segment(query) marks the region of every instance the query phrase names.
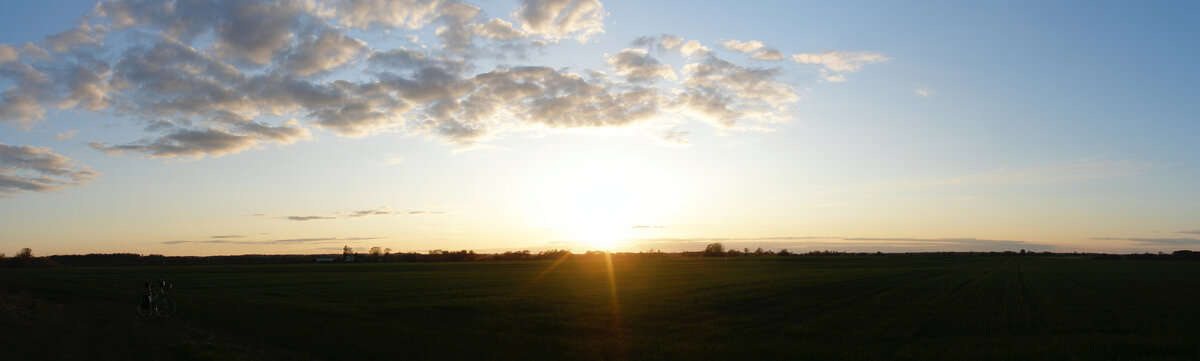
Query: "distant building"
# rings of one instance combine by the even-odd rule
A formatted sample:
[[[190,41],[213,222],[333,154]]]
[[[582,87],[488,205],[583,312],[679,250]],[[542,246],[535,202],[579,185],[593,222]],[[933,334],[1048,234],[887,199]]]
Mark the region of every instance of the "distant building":
[[[354,262],[355,256],[356,255],[350,254],[346,254],[345,257],[345,262]]]
[[[321,263],[326,262],[332,262],[334,261],[334,257],[330,256],[319,256],[321,257],[316,257],[315,261]]]

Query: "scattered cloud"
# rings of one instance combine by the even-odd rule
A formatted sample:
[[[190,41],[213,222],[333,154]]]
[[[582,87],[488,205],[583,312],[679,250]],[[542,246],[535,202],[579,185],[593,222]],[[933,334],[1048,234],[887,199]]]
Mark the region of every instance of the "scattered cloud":
[[[20,59],[20,55],[15,47],[11,45],[5,44],[0,44],[0,64],[11,62],[15,62]]]
[[[778,79],[783,71],[779,68],[763,68],[738,65],[710,54],[703,61],[686,64],[684,68],[683,93],[675,100],[690,113],[707,120],[718,127],[727,128],[734,128],[739,120],[755,120],[767,123],[774,123],[790,120],[789,107],[800,99],[789,86]]]
[[[919,85],[913,89],[915,95],[925,98],[929,97],[934,95],[934,91],[930,90],[929,88],[924,86]]]
[[[728,50],[741,52],[748,53],[756,51],[763,48],[765,46],[762,42],[753,40],[751,41],[746,41],[730,40],[722,43],[721,44],[724,48]]]
[[[88,24],[84,23],[65,31],[47,36],[46,43],[52,49],[56,52],[61,53],[66,52],[80,46],[89,45],[99,45],[106,34],[103,27],[93,27]]]
[[[361,210],[347,213],[335,212],[335,215],[327,216],[316,215],[294,216],[281,217],[284,219],[295,221],[330,220],[344,218],[357,218],[370,216],[387,215],[421,215],[425,214],[436,215],[445,214],[448,212],[439,211],[407,210],[409,211],[393,210],[387,206],[381,209]]]
[[[784,56],[779,50],[773,49],[766,49],[761,51],[757,52],[751,56],[751,59],[773,61],[782,60]]]
[[[100,174],[85,166],[77,166],[74,160],[52,152],[52,148],[25,146],[16,146],[0,143],[0,198],[7,198],[15,194],[25,192],[47,192],[56,191],[75,186],[82,186],[97,178]]]
[[[648,50],[642,49],[624,49],[614,55],[606,55],[607,60],[607,64],[613,67],[615,73],[635,82],[651,81],[659,78],[663,79],[672,80],[676,78],[676,74],[670,65],[662,64],[657,60],[650,56]]]
[[[343,34],[331,28],[327,28],[318,34],[311,34],[298,44],[296,51],[287,58],[287,64],[297,76],[308,76],[320,72],[327,71],[347,63],[366,48],[366,43]]]
[[[682,146],[686,146],[691,144],[685,137],[691,133],[683,130],[669,130],[668,131],[662,135],[661,140],[665,143],[673,145]]]
[[[880,53],[861,51],[829,51],[820,53],[805,53],[792,55],[792,60],[797,63],[813,65],[819,70],[826,81],[833,82],[840,82],[845,81],[845,74],[859,71],[864,65],[886,62],[889,58]]]
[[[73,139],[77,135],[79,131],[72,129],[68,129],[61,133],[56,134],[54,137],[55,140],[61,141]]]
[[[521,0],[521,6],[510,15],[520,23],[523,30],[527,32],[544,36],[550,39],[572,38],[581,43],[586,42],[591,36],[604,33],[604,19],[608,15],[604,10],[603,5],[597,0]]]
[[[212,236],[209,238],[216,239],[228,239],[245,238],[245,236],[239,235],[215,235],[217,236]]]
[[[1091,238],[1095,240],[1118,241],[1129,241],[1134,242],[1140,246],[1176,247],[1200,247],[1200,239],[1194,238],[1130,238],[1108,237]]]
[[[286,220],[299,221],[323,220],[335,219],[338,217],[318,216],[287,216]]]
[[[1176,233],[1187,234],[1195,234],[1200,235],[1200,229],[1196,229],[1198,230],[1194,230],[1182,231]]]
[[[405,158],[401,156],[397,156],[393,155],[394,156],[388,156],[384,161],[386,164],[391,165],[396,165],[401,163],[405,161]]]
[[[528,57],[566,38],[584,42],[605,32],[606,11],[598,0],[522,0],[508,18],[492,17],[476,6],[452,0],[358,1],[255,1],[214,0],[197,2],[102,1],[74,27],[31,44],[0,46],[0,122],[27,130],[44,121],[50,107],[117,116],[143,125],[146,133],[131,139],[90,143],[93,149],[115,156],[131,155],[152,158],[206,158],[313,139],[312,127],[350,138],[392,132],[433,137],[463,148],[473,148],[507,133],[620,127],[659,130],[675,124],[639,127],[647,122],[677,122],[676,114],[727,129],[764,130],[791,117],[790,109],[800,99],[780,68],[750,66],[720,58],[701,41],[665,34],[639,38],[634,47],[603,55],[614,76],[597,71],[546,66]],[[828,79],[886,59],[877,53],[841,51],[792,56],[797,62],[813,64],[830,72]],[[784,54],[757,41],[722,42],[721,47],[748,54],[750,60],[780,60]],[[408,41],[401,45],[368,42],[372,34],[393,34]],[[682,67],[662,63],[657,56],[671,52],[684,56]],[[424,41],[418,33],[436,35]]]
[[[319,238],[302,238],[286,239],[264,240],[241,240],[219,239],[197,240],[184,240],[164,241],[159,243],[169,245],[192,244],[215,244],[238,245],[273,245],[296,244],[313,244],[336,243],[351,243],[370,240],[384,239],[381,237],[323,237]]]
[[[133,143],[120,145],[111,145],[99,142],[93,142],[89,144],[93,149],[113,155],[119,155],[130,152],[142,154],[150,158],[162,158],[185,157],[202,158],[206,156],[219,156],[227,154],[236,153],[268,143],[290,144],[300,140],[310,139],[310,132],[294,120],[275,126],[243,120],[215,122],[211,126],[196,129],[169,127],[170,131],[163,135],[144,139]]]

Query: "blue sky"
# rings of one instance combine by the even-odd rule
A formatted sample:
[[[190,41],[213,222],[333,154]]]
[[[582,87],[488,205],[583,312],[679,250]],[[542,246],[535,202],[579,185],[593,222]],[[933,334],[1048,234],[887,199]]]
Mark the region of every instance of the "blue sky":
[[[311,253],[339,250],[344,245],[420,251],[431,249],[699,249],[713,240],[749,247],[886,251],[1035,249],[1064,251],[1151,252],[1200,247],[1200,196],[1197,192],[1200,75],[1195,68],[1198,5],[1192,3],[976,2],[632,2],[569,0],[468,3],[422,0],[373,9],[341,2],[186,3],[118,2],[0,3],[0,229],[0,253],[28,246],[41,253],[123,252],[177,254]]]

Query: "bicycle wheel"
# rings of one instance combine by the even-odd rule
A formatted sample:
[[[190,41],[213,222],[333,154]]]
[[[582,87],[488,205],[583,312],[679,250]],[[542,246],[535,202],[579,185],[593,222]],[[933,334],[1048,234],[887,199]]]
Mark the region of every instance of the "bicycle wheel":
[[[150,294],[142,293],[139,298],[137,306],[137,311],[139,315],[143,317],[151,315],[155,311],[149,295]]]
[[[173,316],[177,310],[177,306],[176,302],[172,296],[164,294],[158,297],[154,309],[158,316],[165,318]]]

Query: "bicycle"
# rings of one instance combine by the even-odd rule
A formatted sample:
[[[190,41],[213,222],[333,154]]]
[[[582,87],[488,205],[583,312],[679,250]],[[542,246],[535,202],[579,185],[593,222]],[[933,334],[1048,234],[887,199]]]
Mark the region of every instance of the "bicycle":
[[[143,317],[155,314],[162,318],[167,318],[173,316],[177,310],[177,304],[174,298],[170,295],[166,291],[174,286],[164,280],[159,280],[156,290],[149,281],[145,282],[146,291],[141,293],[137,308],[138,314]]]

